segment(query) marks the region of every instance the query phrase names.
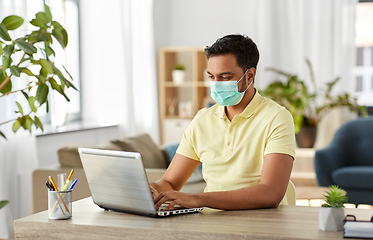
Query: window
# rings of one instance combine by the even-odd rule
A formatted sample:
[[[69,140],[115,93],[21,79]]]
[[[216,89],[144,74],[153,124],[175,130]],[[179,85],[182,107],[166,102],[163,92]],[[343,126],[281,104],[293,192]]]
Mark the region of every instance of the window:
[[[364,3],[360,3],[357,5],[356,20],[356,35],[355,44],[357,48],[356,55],[355,80],[355,89],[356,95],[358,99],[359,104],[370,106],[373,106],[373,2],[369,1],[365,1]]]
[[[62,65],[68,70],[73,79],[73,83],[76,88],[80,89],[79,32],[79,9],[78,0],[0,0],[0,19],[12,14],[21,16],[25,20],[24,24],[25,28],[14,31],[14,36],[20,35],[24,36],[24,31],[30,32],[35,29],[29,22],[34,18],[36,13],[44,10],[44,3],[49,6],[54,20],[58,21],[65,28],[68,33],[68,45],[64,50],[57,41],[54,41],[53,48],[56,54],[55,62],[59,69],[63,69]],[[53,129],[64,124],[81,119],[81,109],[80,92],[71,88],[66,90],[66,94],[69,98],[70,102],[66,102],[65,98],[55,91],[50,91],[49,98],[49,113],[46,112],[46,107],[42,107],[38,109],[37,115],[41,120],[44,125],[50,124]],[[22,84],[19,86],[12,86],[16,89],[20,89],[25,86]],[[14,117],[5,117],[6,121]],[[65,78],[70,79],[67,75]],[[36,91],[35,87],[32,91]]]
[[[78,0],[50,0],[45,3],[50,7],[54,19],[63,25],[68,33],[69,40],[66,49],[59,48],[57,41],[55,45],[56,56],[58,56],[58,64],[65,66],[74,80],[73,83],[79,91],[80,89],[80,80],[79,47],[79,15]],[[71,88],[67,89],[66,93],[70,100],[68,103],[63,96],[53,90],[50,95],[50,112],[45,114],[45,122],[51,123],[52,129],[81,119],[81,110],[80,93]]]

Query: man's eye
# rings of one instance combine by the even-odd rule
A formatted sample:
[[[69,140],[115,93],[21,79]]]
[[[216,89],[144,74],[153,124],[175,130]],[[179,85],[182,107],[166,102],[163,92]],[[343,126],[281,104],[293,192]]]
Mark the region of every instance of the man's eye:
[[[215,78],[211,75],[209,75],[208,77],[209,79],[213,79]]]

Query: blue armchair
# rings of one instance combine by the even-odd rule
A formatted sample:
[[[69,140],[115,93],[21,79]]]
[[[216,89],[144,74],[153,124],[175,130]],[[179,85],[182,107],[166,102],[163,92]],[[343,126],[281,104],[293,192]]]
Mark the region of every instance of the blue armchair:
[[[324,149],[316,151],[314,164],[318,183],[321,186],[337,185],[346,190],[349,203],[360,204],[369,204],[373,205],[373,118],[367,119],[359,119],[348,122],[343,125],[337,130],[331,143]]]

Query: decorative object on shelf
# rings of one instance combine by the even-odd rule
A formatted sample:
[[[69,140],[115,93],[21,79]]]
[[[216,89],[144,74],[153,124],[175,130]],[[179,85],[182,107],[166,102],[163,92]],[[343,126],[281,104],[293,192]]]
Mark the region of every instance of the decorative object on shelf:
[[[319,229],[325,231],[339,231],[343,230],[343,226],[345,215],[344,210],[344,206],[343,204],[347,202],[346,192],[342,189],[335,185],[331,185],[326,192],[325,199],[326,203],[322,205],[319,209]]]
[[[191,101],[186,101],[184,102],[180,102],[179,105],[179,116],[182,117],[192,117],[193,113],[193,106]]]
[[[183,65],[179,64],[178,65],[177,64],[172,72],[172,79],[174,84],[176,85],[180,85],[184,82],[185,78],[185,67]]]
[[[176,97],[170,98],[172,97],[166,99],[168,108],[168,115],[172,116],[176,115],[176,112],[178,103],[178,99]]]
[[[367,116],[367,111],[365,106],[361,106],[357,103],[357,99],[352,97],[347,93],[343,93],[336,96],[331,96],[331,91],[340,78],[338,77],[326,84],[326,88],[320,89],[317,87],[312,66],[310,61],[306,58],[306,62],[309,69],[311,81],[313,85],[314,91],[310,91],[303,80],[299,79],[297,75],[291,74],[275,68],[267,68],[267,70],[278,74],[286,78],[287,81],[284,83],[280,80],[276,80],[269,85],[266,89],[260,91],[261,95],[268,97],[287,108],[291,113],[294,119],[295,131],[298,147],[313,147],[316,137],[317,125],[331,109],[339,107],[348,107],[349,110],[358,112],[363,116]]]
[[[20,103],[16,101],[18,117],[1,123],[0,126],[4,124],[13,122],[13,132],[17,132],[22,127],[26,130],[31,131],[33,125],[37,128],[43,130],[43,126],[40,120],[36,115],[38,108],[45,104],[47,113],[49,110],[48,95],[50,88],[58,92],[68,101],[70,100],[65,93],[66,89],[71,87],[76,90],[75,86],[70,81],[66,79],[65,74],[72,80],[71,76],[63,65],[64,72],[61,71],[54,61],[56,54],[52,47],[54,40],[57,40],[64,49],[68,43],[68,35],[66,31],[58,22],[53,20],[49,7],[44,4],[44,12],[37,13],[35,18],[30,21],[34,30],[16,39],[12,39],[8,31],[18,29],[24,22],[23,18],[15,15],[11,15],[4,18],[0,24],[0,54],[2,61],[0,68],[0,98],[16,93],[22,93],[26,99],[28,104],[27,108],[22,107]],[[12,83],[18,78],[22,78],[21,74],[25,74],[29,76],[29,81],[24,88],[16,90],[12,90]],[[32,68],[38,66],[40,70],[36,73]],[[6,138],[4,133],[0,131],[0,136]],[[35,96],[33,94],[32,88],[36,88]]]

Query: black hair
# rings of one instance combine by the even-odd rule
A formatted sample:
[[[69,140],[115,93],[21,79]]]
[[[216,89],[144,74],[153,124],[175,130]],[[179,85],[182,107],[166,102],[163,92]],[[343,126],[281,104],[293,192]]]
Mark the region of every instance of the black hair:
[[[210,57],[215,56],[227,54],[231,54],[235,55],[237,62],[238,66],[239,66],[245,71],[253,66],[256,70],[259,59],[259,52],[256,45],[251,38],[244,35],[236,34],[230,34],[232,35],[227,35],[221,38],[217,39],[215,43],[210,46],[207,46],[204,50],[205,55],[208,61]]]

